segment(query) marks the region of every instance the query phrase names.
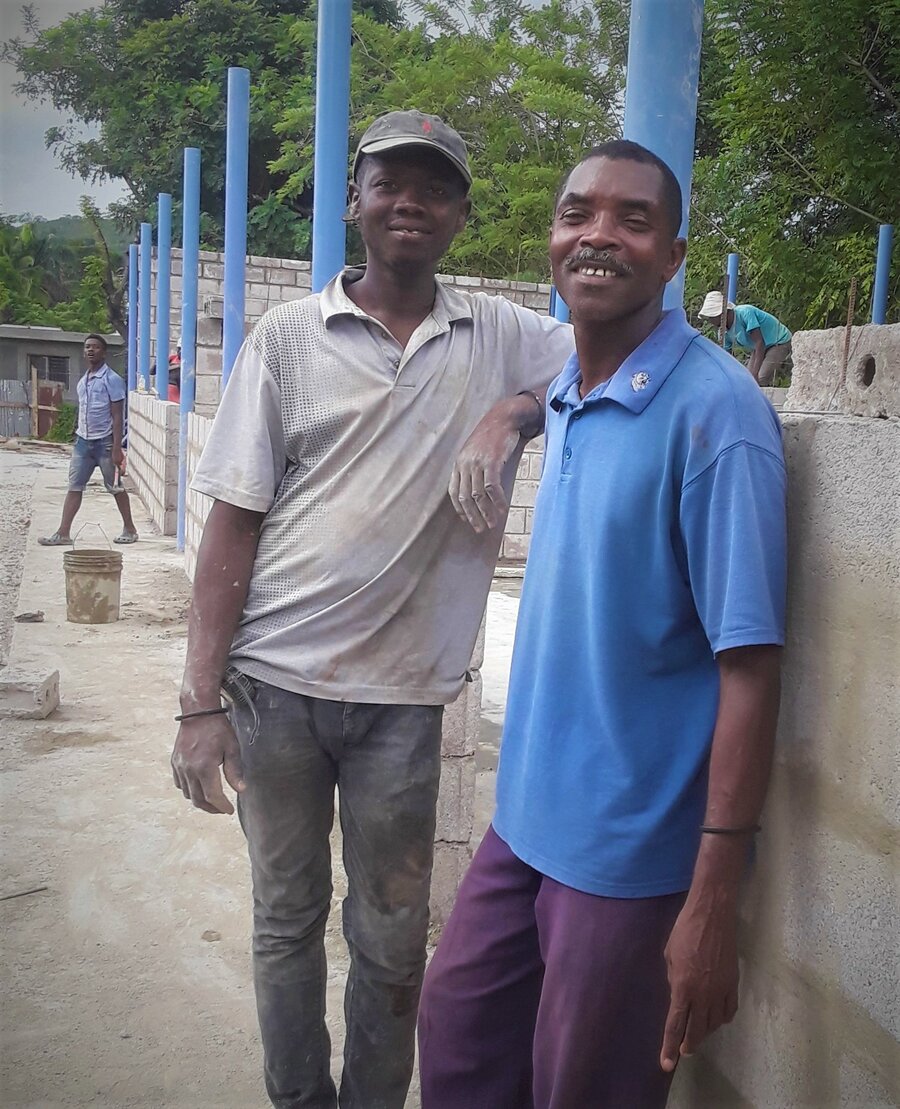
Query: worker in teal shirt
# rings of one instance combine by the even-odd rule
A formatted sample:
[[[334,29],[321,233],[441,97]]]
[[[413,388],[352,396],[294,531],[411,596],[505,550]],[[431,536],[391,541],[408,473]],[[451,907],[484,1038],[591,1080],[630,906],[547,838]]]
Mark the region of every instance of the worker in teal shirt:
[[[753,305],[728,302],[726,306],[726,320],[725,349],[730,351],[736,346],[751,353],[747,368],[760,386],[769,386],[773,384],[776,371],[781,367],[791,353],[791,331],[774,316]],[[711,290],[707,295],[698,315],[720,328],[723,304],[723,293]]]

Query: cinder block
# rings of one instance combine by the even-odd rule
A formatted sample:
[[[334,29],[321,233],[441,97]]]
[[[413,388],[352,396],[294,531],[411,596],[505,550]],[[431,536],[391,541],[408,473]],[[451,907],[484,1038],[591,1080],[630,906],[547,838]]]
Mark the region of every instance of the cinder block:
[[[469,845],[463,845],[437,842],[435,846],[434,865],[432,879],[430,905],[431,927],[431,940],[435,940],[449,917],[460,885],[471,861],[471,851]]]
[[[249,282],[262,283],[266,282],[267,278],[268,267],[253,265],[245,267],[245,282]]]
[[[521,479],[516,481],[513,492],[512,499],[513,504],[520,507],[533,507],[534,505],[538,486],[538,482],[530,479]]]
[[[41,677],[20,671],[3,670],[0,674],[0,716],[14,718],[43,719],[50,715],[59,705],[59,672],[55,670]]]
[[[195,403],[206,408],[212,407],[214,411],[220,401],[220,377],[211,375],[197,376],[196,382]]]
[[[527,559],[531,538],[530,534],[524,534],[520,536],[505,536],[502,545],[502,557],[507,560],[512,561],[523,561]]]
[[[222,356],[221,349],[198,347],[196,354],[196,367],[197,379],[206,376],[220,376],[222,368]]]
[[[505,530],[506,534],[520,534],[524,532],[525,528],[525,508],[521,507],[514,507],[510,509],[507,519]]]
[[[222,347],[223,320],[219,317],[200,316],[197,322],[197,346]]]
[[[264,283],[264,273],[260,271],[260,281],[249,283],[246,287],[246,291],[248,298],[257,298],[266,301],[270,295],[270,286]]]
[[[476,768],[474,754],[442,759],[440,787],[437,806],[436,841],[457,843],[468,845],[471,838],[473,824]]]
[[[526,293],[524,299],[524,305],[529,308],[536,309],[542,309],[546,310],[548,307],[548,295],[540,292],[534,292],[532,293]]]
[[[480,725],[480,714],[482,699],[482,679],[480,670],[474,668],[471,672],[472,681],[465,683],[459,697],[445,708],[442,732],[442,756],[447,757],[461,757],[473,755],[477,744]]]

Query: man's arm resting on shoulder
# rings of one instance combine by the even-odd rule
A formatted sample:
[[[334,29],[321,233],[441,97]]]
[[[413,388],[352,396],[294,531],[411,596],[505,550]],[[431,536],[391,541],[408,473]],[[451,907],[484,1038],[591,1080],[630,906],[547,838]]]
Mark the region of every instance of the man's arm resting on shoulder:
[[[497,404],[486,414],[466,441],[454,466],[449,491],[456,513],[469,522],[476,534],[495,527],[504,521],[509,507],[502,483],[503,470],[522,439],[532,439],[543,432],[547,389],[545,388],[507,398]]]
[[[181,713],[190,713],[219,707],[221,684],[234,636],[245,605],[264,513],[252,511],[216,500],[207,518],[198,554],[188,631],[187,656],[181,695]],[[239,747],[232,728],[223,714],[194,717],[180,723],[171,761],[175,784],[195,806],[207,812],[231,814],[235,810],[225,795],[220,774],[220,766],[229,785],[239,793],[243,786]]]
[[[705,1037],[735,1016],[738,1004],[737,916],[739,887],[746,869],[751,832],[736,834],[703,834],[689,894],[672,930],[665,952],[671,996],[661,1055],[662,1069],[673,1071],[680,1055],[690,1055]],[[711,752],[705,826],[734,829],[755,829],[763,806],[771,768],[780,694],[780,647],[765,645],[723,650],[717,657],[720,676],[720,699]]]

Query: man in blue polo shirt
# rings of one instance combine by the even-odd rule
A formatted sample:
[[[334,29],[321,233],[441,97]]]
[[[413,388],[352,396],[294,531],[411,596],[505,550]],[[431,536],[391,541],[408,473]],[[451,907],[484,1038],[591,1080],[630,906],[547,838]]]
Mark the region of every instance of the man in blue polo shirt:
[[[419,1019],[423,1109],[647,1107],[664,1106],[677,1060],[733,1015],[737,1008],[736,895],[766,791],[777,715],[785,588],[785,477],[779,423],[770,405],[738,363],[688,325],[683,310],[662,311],[663,290],[684,259],[681,192],[671,170],[648,150],[628,141],[597,146],[569,175],[558,196],[549,243],[554,280],[572,312],[577,349],[548,391],[545,465],[536,503],[532,544],[521,601],[498,776],[496,814],[466,878],[426,979]]]

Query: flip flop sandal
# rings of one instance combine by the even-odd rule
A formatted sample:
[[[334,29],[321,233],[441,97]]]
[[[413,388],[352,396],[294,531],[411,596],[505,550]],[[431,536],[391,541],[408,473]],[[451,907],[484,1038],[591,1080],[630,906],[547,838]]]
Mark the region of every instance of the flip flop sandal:
[[[114,539],[113,542],[120,545],[127,545],[132,544],[138,541],[138,533],[124,532]]]
[[[46,537],[40,537],[38,540],[39,545],[51,547],[56,546],[69,546],[73,545],[73,541],[71,537],[62,537],[57,531],[50,536]]]

